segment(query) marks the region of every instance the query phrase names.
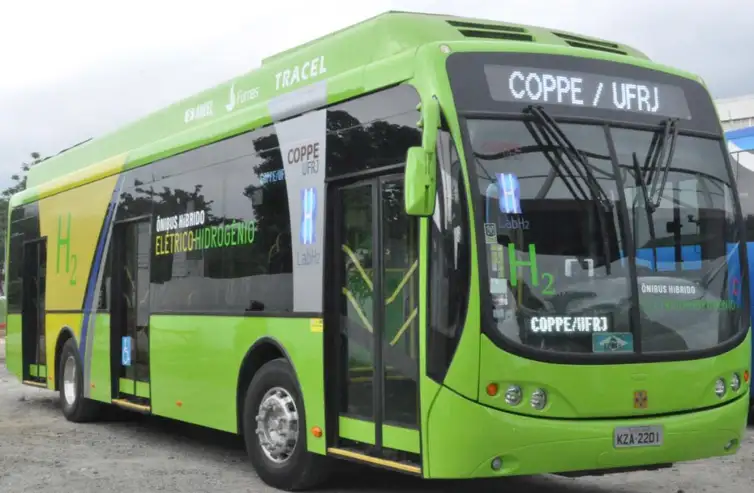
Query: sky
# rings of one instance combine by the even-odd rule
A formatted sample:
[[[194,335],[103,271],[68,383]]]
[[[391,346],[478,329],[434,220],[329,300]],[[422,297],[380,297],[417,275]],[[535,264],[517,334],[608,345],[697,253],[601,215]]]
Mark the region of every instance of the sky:
[[[253,69],[265,57],[389,10],[418,11],[475,17],[568,30],[633,45],[657,61],[697,73],[705,79],[716,99],[754,93],[754,58],[746,52],[754,43],[753,31],[754,3],[750,0],[372,0],[357,2],[342,0],[275,0],[270,2],[243,0],[131,0],[117,3],[98,0],[26,0],[22,2],[4,2],[0,10],[0,189],[11,183],[10,178],[33,151],[47,156],[88,138],[102,135],[153,111]]]

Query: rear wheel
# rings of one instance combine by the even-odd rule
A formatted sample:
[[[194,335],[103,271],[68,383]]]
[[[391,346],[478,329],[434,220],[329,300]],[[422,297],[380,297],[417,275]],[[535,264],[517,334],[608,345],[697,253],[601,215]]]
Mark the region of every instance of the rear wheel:
[[[59,390],[62,411],[67,420],[74,422],[86,422],[95,420],[99,415],[101,408],[100,403],[85,398],[83,394],[83,367],[78,349],[73,339],[68,339],[63,347],[60,356],[58,372]]]
[[[254,376],[246,392],[243,411],[243,429],[247,452],[257,473],[265,483],[276,488],[291,491],[299,491],[312,488],[320,484],[327,478],[329,462],[326,457],[308,452],[304,405],[295,373],[286,359],[276,359],[262,366]]]

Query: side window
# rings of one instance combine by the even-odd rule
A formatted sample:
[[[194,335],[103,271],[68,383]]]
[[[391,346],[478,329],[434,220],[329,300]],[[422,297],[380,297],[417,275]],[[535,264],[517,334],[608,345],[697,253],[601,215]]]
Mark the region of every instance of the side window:
[[[328,108],[327,115],[327,177],[330,178],[404,163],[407,149],[420,143],[421,133],[415,124],[421,116],[416,107],[420,100],[418,94],[414,88],[408,85],[400,85],[351,100]]]
[[[153,184],[154,213],[153,220],[152,306],[154,312],[193,312],[242,314],[252,312],[291,312],[293,299],[291,238],[286,187],[277,139],[271,126],[186,153],[182,160],[203,159],[203,168],[192,163],[193,170],[182,174],[170,174],[166,165],[158,175],[164,177]]]
[[[237,224],[248,233],[223,249],[223,276],[228,282],[228,298],[224,301],[235,309],[247,312],[288,312],[293,310],[293,299],[292,248],[287,191],[279,149],[252,155],[226,165],[223,173],[225,181],[225,223]],[[251,148],[260,148],[259,138]]]
[[[8,282],[6,287],[7,295],[7,308],[9,312],[21,312],[22,275],[23,261],[23,247],[24,235],[19,232],[20,222],[11,223],[11,234],[9,244],[9,249]]]
[[[430,227],[430,298],[430,329],[428,333],[428,375],[439,382],[443,380],[459,341],[467,310],[469,285],[470,283],[468,221],[461,166],[456,147],[448,131],[444,130],[439,133],[437,153],[439,170],[438,189],[435,212]]]
[[[206,168],[167,178],[154,183],[154,208],[152,218],[152,267],[150,276],[152,285],[152,312],[178,312],[213,311],[223,308],[223,290],[217,278],[222,274],[222,254],[218,237],[224,230],[223,184],[222,172],[215,168]]]

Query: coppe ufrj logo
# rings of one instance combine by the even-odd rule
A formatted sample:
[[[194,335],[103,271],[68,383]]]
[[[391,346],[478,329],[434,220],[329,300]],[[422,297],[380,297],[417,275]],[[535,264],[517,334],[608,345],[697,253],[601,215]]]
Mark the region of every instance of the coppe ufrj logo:
[[[302,214],[300,232],[300,242],[305,245],[310,245],[314,244],[316,240],[315,229],[315,225],[317,202],[316,188],[306,188],[301,190],[301,208]]]

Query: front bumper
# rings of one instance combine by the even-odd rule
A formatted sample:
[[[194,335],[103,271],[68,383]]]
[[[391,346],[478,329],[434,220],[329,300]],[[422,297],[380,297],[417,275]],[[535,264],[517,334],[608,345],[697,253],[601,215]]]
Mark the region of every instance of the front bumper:
[[[429,432],[424,460],[425,477],[434,478],[472,478],[602,470],[617,468],[632,468],[736,454],[745,433],[749,396],[744,394],[736,400],[718,408],[676,415],[627,419],[572,420],[535,418],[508,413],[483,406],[442,387],[429,413]],[[664,428],[664,442],[663,446],[620,449],[613,448],[613,429],[618,426],[636,426],[661,424]],[[497,457],[502,458],[503,467],[494,471],[490,463]]]

